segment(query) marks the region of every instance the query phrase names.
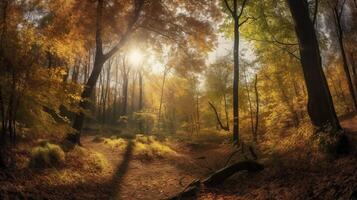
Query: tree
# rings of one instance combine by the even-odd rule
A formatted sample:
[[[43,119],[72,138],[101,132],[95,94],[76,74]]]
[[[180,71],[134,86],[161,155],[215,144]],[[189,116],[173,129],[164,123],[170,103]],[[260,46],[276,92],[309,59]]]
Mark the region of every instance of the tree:
[[[231,104],[230,100],[231,98],[232,84],[233,76],[231,72],[233,68],[233,62],[230,54],[226,56],[224,56],[208,66],[205,73],[205,77],[206,95],[210,100],[209,104],[213,111],[218,124],[221,129],[228,131],[230,130],[228,108]],[[219,111],[223,110],[224,112],[225,123],[220,119],[221,114]],[[223,108],[221,108],[222,104],[223,100]]]
[[[158,128],[158,132],[160,132],[161,127],[161,123],[162,115],[161,117],[162,108],[164,93],[165,84],[167,76],[169,73],[171,69],[171,67],[165,66],[164,70],[163,71],[163,77],[161,87],[160,100],[159,105],[158,116],[158,120],[157,124]]]
[[[248,0],[243,0],[242,4],[241,5],[239,9],[238,6],[238,0],[233,0],[233,6],[229,4],[228,0],[224,0],[224,3],[226,8],[229,12],[234,22],[234,50],[233,52],[234,60],[233,93],[233,143],[237,145],[239,144],[239,112],[238,108],[239,102],[238,96],[239,80],[239,38],[240,36],[239,29],[248,19],[247,17],[245,20],[241,21],[240,20],[243,14],[244,9]]]
[[[348,85],[349,92],[353,103],[354,109],[356,112],[357,108],[357,97],[354,89],[349,66],[345,48],[344,41],[345,37],[345,33],[342,20],[344,9],[345,11],[345,6],[346,0],[334,0],[333,2],[329,1],[328,2],[328,3],[333,14],[333,18],[334,20],[336,33],[338,40],[338,46],[339,44],[342,59],[343,67]]]
[[[85,110],[89,108],[89,104],[88,99],[90,97],[95,86],[100,73],[101,73],[104,63],[116,53],[125,43],[128,39],[130,35],[133,31],[135,24],[139,18],[142,8],[144,4],[144,0],[135,0],[133,13],[126,30],[121,37],[118,43],[106,53],[103,52],[103,40],[102,36],[103,32],[103,18],[104,0],[97,0],[96,21],[96,37],[95,35],[96,50],[93,69],[91,74],[89,78],[81,95],[82,99],[80,103],[80,107]],[[76,132],[68,135],[68,140],[76,144],[80,144],[80,139],[81,131],[84,121],[85,116],[83,111],[76,115],[73,125],[73,128],[76,129]]]
[[[303,0],[287,0],[294,23],[297,37],[299,42],[301,61],[307,89],[308,93],[308,113],[313,125],[320,129],[328,125],[333,127],[334,130],[341,129],[333,104],[332,99],[322,67],[319,45],[313,23],[309,16],[309,11],[307,2]]]
[[[79,20],[75,22],[73,28],[80,25],[82,30],[81,34],[87,36],[92,29],[91,24],[95,24],[96,29],[95,34],[95,44],[96,50],[94,58],[94,66],[91,74],[82,93],[82,100],[80,104],[81,110],[76,116],[74,122],[73,127],[77,131],[73,134],[69,134],[68,139],[76,144],[80,143],[81,128],[84,122],[84,110],[88,110],[88,98],[90,97],[104,63],[111,57],[123,48],[133,36],[140,36],[151,42],[159,48],[168,44],[174,44],[173,46],[180,49],[180,56],[178,56],[177,64],[181,63],[185,67],[191,67],[195,68],[197,61],[202,63],[205,55],[213,46],[215,38],[211,22],[205,19],[199,17],[203,12],[207,14],[211,15],[210,20],[217,20],[216,7],[209,1],[195,1],[181,0],[176,2],[162,1],[137,0],[127,1],[109,0],[107,1],[101,0],[97,0],[95,6],[95,21],[90,14],[83,23]],[[73,11],[79,7],[83,10],[73,12],[86,16],[91,8],[93,12],[93,2],[75,1],[74,6],[67,10]],[[185,10],[186,12],[177,12],[178,9]],[[113,38],[117,38],[116,43],[112,42]],[[178,7],[178,3],[183,7]]]

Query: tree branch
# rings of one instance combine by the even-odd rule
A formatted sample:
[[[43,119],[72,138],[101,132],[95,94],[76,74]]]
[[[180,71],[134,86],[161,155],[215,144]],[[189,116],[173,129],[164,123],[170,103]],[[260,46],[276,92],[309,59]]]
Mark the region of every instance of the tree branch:
[[[124,45],[126,41],[133,31],[135,23],[137,22],[139,18],[145,1],[143,0],[135,0],[135,4],[134,13],[132,20],[129,22],[128,27],[126,31],[122,36],[120,40],[109,52],[104,55],[104,60],[106,60],[112,56]]]
[[[214,111],[216,118],[221,128],[226,131],[229,131],[229,127],[224,126],[221,121],[219,117],[218,113],[214,105],[210,102],[208,102],[210,106],[211,106]]]
[[[239,15],[237,16],[238,20],[242,15],[247,2],[248,2],[248,0],[244,0],[242,4],[242,5]]]
[[[230,9],[230,7],[227,0],[224,0],[225,5],[228,10],[231,14],[233,17],[235,15],[232,9],[231,7]]]

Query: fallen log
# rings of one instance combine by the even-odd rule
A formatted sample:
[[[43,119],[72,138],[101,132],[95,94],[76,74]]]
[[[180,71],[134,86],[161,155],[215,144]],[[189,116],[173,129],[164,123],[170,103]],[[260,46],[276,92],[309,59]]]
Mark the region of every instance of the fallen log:
[[[201,185],[201,181],[198,179],[196,179],[187,186],[186,186],[184,190],[175,196],[168,199],[171,200],[179,200],[184,199],[195,196],[198,192],[200,189]]]
[[[218,185],[222,183],[234,174],[240,171],[256,172],[260,171],[264,169],[264,165],[257,163],[258,162],[247,160],[249,161],[244,161],[238,162],[223,168],[217,171],[212,174],[207,178],[202,181],[198,180],[199,179],[195,180],[191,183],[181,192],[175,196],[168,199],[173,200],[177,200],[184,199],[195,196],[199,191],[201,188],[202,184],[207,187],[213,187]]]
[[[264,166],[254,161],[247,160],[249,161],[246,161],[238,162],[223,168],[215,172],[207,178],[201,182],[206,186],[209,187],[216,186],[220,184],[226,180],[228,178],[234,174],[240,171],[246,170],[250,172],[256,172],[260,171],[264,169]]]

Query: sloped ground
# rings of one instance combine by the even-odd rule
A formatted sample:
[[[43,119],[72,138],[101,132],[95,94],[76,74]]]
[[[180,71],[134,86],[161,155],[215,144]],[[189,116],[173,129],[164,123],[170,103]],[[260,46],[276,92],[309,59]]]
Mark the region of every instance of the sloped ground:
[[[168,198],[179,192],[195,179],[206,177],[210,172],[224,166],[227,158],[233,150],[229,145],[219,145],[211,143],[198,143],[176,140],[158,142],[154,141],[146,141],[146,143],[158,145],[157,150],[149,149],[145,146],[145,141],[139,142],[135,139],[113,140],[118,142],[114,144],[103,141],[95,141],[94,136],[85,136],[82,141],[87,151],[97,152],[108,161],[102,171],[90,166],[78,166],[78,155],[67,156],[67,164],[58,170],[52,169],[37,171],[30,170],[24,167],[14,172],[6,173],[0,173],[0,199],[25,199],[21,197],[32,199],[148,199],[152,200]],[[303,149],[275,154],[270,158],[261,160],[265,165],[265,170],[257,174],[240,173],[229,179],[218,188],[203,188],[196,199],[317,199],[332,200],[336,199],[347,200],[357,188],[357,158],[356,147],[350,155],[337,159],[315,158]],[[342,122],[342,126],[346,129],[354,147],[357,142],[357,116],[348,116]],[[19,151],[19,155],[28,156],[26,151]]]
[[[205,190],[200,194],[198,199],[233,199],[237,200],[244,199],[279,199],[283,200],[290,199],[299,199],[303,200],[310,199],[333,200],[350,200],[353,192],[356,196],[357,186],[357,153],[356,149],[357,139],[357,115],[352,116],[348,116],[343,119],[341,124],[345,129],[351,142],[352,153],[336,160],[327,158],[313,158],[310,154],[302,155],[297,155],[290,153],[276,155],[275,161],[269,163],[263,171],[257,174],[242,174],[229,180],[219,188]],[[306,151],[303,149],[298,151]]]

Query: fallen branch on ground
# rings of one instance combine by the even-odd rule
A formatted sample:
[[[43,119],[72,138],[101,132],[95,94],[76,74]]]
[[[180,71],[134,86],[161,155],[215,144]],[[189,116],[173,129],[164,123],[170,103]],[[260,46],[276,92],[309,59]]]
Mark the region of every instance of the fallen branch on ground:
[[[234,174],[240,171],[246,170],[250,172],[256,172],[260,171],[264,169],[263,165],[260,164],[254,161],[248,161],[250,160],[246,161],[238,162],[223,168],[215,172],[210,176],[203,181],[203,184],[206,186],[213,187],[211,186],[216,186],[222,183],[228,178]]]
[[[201,185],[203,185],[207,187],[213,187],[218,185],[222,183],[234,174],[240,171],[256,172],[260,171],[264,169],[264,165],[257,163],[258,162],[247,160],[249,161],[244,161],[238,162],[223,168],[217,171],[212,174],[207,178],[202,181],[197,179],[192,182],[181,192],[175,196],[168,199],[172,200],[176,200],[183,199],[194,196],[197,194],[201,187]]]

